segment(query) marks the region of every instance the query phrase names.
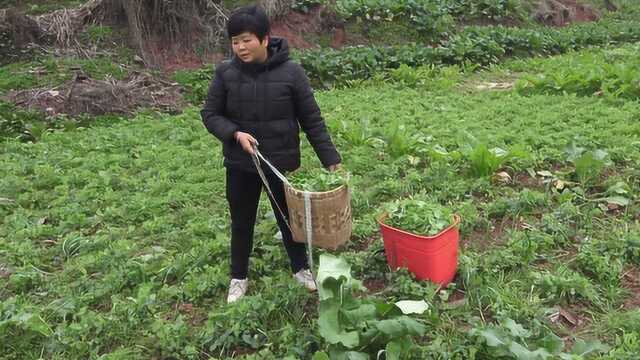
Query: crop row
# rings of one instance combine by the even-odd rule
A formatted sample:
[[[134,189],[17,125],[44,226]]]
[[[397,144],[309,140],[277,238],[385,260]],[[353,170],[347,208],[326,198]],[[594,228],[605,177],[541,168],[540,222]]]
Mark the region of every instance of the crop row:
[[[413,67],[431,64],[469,64],[489,65],[511,56],[519,57],[558,54],[587,47],[640,41],[640,29],[634,21],[604,20],[598,23],[583,24],[561,29],[539,27],[526,29],[512,28],[500,26],[482,27],[469,27],[434,47],[416,44],[388,47],[381,46],[367,47],[349,47],[342,50],[326,49],[307,50],[296,54],[297,60],[301,62],[310,78],[318,85],[326,87],[347,85],[349,81],[369,78],[378,72],[397,68],[403,64]]]

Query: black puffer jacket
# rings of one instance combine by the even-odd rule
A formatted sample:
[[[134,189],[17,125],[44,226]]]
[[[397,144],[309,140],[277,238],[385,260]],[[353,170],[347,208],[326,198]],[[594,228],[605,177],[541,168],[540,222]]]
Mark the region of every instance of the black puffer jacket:
[[[201,112],[203,122],[207,129],[223,143],[224,165],[243,170],[255,171],[251,158],[234,139],[233,134],[237,131],[249,133],[259,141],[259,149],[279,170],[288,171],[297,169],[300,165],[300,143],[299,132],[302,127],[324,167],[339,163],[341,159],[329,135],[303,68],[289,59],[289,52],[286,40],[279,38],[271,38],[268,48],[269,54],[268,60],[262,64],[247,64],[235,57],[230,61],[217,66],[214,79],[211,84],[205,105]]]

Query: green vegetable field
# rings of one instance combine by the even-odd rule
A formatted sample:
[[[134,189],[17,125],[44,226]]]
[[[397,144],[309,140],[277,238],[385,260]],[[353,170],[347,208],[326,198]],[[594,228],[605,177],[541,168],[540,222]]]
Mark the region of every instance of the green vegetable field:
[[[205,130],[199,113],[212,68],[176,73],[174,80],[186,86],[189,103],[179,115],[143,109],[130,116],[108,116],[44,125],[36,114],[0,102],[0,351],[1,359],[637,359],[640,349],[640,14],[631,7],[626,18],[611,16],[586,25],[595,32],[615,31],[592,44],[583,39],[561,49],[538,52],[536,45],[524,56],[471,46],[472,40],[449,38],[472,49],[451,51],[431,63],[407,47],[386,48],[387,55],[356,54],[367,47],[342,50],[348,65],[330,64],[334,50],[311,50],[297,54],[317,86],[316,96],[335,145],[341,153],[352,197],[354,232],[346,246],[334,252],[314,248],[320,293],[309,293],[292,279],[271,206],[263,193],[255,232],[248,297],[228,306],[230,228],[221,144]],[[407,270],[392,271],[387,264],[376,218],[384,211],[399,211],[397,202],[417,195],[423,200],[406,208],[410,212],[430,203],[439,205],[419,216],[400,219],[394,224],[426,232],[447,227],[441,222],[453,212],[461,217],[458,269],[454,282],[443,288],[425,281],[416,281]],[[345,179],[305,177],[322,166],[308,142],[302,139],[303,165],[296,179],[305,188],[340,185]],[[29,73],[12,71],[33,64],[26,62],[0,67],[2,91],[23,86]],[[344,16],[364,16],[363,1],[341,1]],[[397,53],[397,62],[369,66],[368,60]],[[513,16],[522,17],[522,9],[510,7],[511,1],[497,1]],[[567,42],[572,26],[552,30]],[[408,8],[379,13],[403,17]],[[447,16],[470,12],[459,4]],[[103,63],[95,71],[119,73]],[[297,7],[314,6],[314,2],[299,1]],[[493,36],[508,28],[497,27]]]

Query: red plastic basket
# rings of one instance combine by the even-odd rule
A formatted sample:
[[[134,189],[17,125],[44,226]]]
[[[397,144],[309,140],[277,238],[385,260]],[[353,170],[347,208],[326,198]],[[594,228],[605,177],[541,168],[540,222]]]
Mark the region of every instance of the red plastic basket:
[[[459,238],[458,226],[461,220],[458,215],[454,215],[453,224],[435,236],[423,236],[404,231],[384,224],[387,214],[383,214],[378,220],[383,238],[386,256],[389,266],[393,269],[404,267],[414,274],[418,280],[428,280],[445,286],[452,281],[456,273]]]

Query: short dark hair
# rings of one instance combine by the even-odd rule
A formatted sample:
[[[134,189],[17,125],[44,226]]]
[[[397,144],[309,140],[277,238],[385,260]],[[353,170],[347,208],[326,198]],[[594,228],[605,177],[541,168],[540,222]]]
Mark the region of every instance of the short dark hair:
[[[227,23],[227,31],[229,38],[239,35],[246,32],[256,35],[261,42],[270,32],[270,24],[268,16],[262,7],[255,5],[252,6],[247,6],[239,8],[232,13]]]

